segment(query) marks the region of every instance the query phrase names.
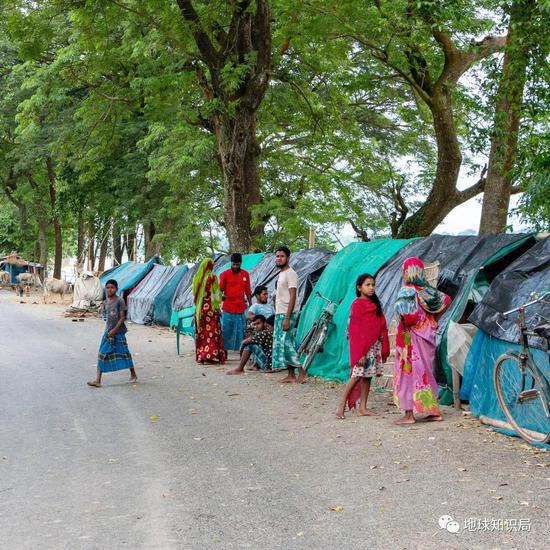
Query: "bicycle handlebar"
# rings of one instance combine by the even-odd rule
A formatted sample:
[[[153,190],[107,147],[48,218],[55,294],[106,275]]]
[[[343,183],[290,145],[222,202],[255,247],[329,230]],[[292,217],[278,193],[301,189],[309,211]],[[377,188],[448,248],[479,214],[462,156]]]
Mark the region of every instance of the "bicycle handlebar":
[[[322,295],[320,292],[316,291],[315,294],[315,295],[319,297],[323,300],[329,304],[335,304],[339,305],[342,301],[341,299],[339,302],[334,302],[331,300]]]
[[[531,306],[537,303],[544,301],[545,297],[550,296],[550,291],[544,291],[535,299],[529,302],[508,311],[504,312],[500,314],[501,318],[505,319],[511,314]],[[537,296],[534,292],[531,297]]]

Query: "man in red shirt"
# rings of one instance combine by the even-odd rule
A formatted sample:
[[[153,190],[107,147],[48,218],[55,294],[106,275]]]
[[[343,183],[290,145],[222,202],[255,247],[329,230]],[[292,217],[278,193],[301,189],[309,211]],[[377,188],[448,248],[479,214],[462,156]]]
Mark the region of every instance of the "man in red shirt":
[[[223,272],[220,277],[220,288],[223,294],[222,317],[222,326],[224,346],[226,350],[238,351],[245,336],[246,321],[245,314],[246,309],[252,303],[251,292],[250,277],[249,273],[241,268],[242,260],[241,254],[236,253],[231,255],[231,268]]]

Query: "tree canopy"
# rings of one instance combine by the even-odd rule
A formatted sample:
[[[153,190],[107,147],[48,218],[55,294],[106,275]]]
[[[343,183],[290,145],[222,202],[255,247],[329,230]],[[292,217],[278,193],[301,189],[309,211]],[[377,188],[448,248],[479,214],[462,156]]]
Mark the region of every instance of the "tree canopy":
[[[344,225],[352,228],[358,239],[428,235],[453,208],[486,190],[484,215],[487,232],[504,231],[509,195],[523,191],[518,210],[523,219],[542,231],[550,229],[548,137],[550,97],[548,64],[550,3],[531,0],[494,1],[346,0],[237,0],[208,2],[200,0],[42,0],[6,0],[0,11],[0,252],[17,251],[46,264],[52,257],[55,274],[59,275],[61,256],[77,256],[80,265],[102,270],[107,254],[119,260],[157,254],[187,262],[214,251],[268,249],[283,241],[295,247],[307,246],[308,227],[315,228],[320,245],[336,248]],[[471,187],[458,189],[459,173],[476,175]],[[493,200],[504,193],[505,203]]]

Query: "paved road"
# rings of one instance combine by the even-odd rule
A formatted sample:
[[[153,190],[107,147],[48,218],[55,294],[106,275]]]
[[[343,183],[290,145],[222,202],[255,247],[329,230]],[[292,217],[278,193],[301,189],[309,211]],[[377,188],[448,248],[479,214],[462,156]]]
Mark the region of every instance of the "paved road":
[[[102,327],[97,319],[76,323],[62,317],[59,307],[17,303],[12,294],[0,291],[0,540],[2,549],[110,549],[125,548],[194,549],[217,548],[287,549],[382,548],[542,548],[548,545],[550,472],[547,453],[530,449],[520,442],[492,432],[452,411],[446,411],[446,422],[399,429],[390,423],[396,417],[386,395],[378,395],[374,405],[382,413],[378,418],[337,421],[332,416],[339,390],[329,384],[312,383],[303,387],[280,387],[273,375],[225,376],[220,369],[194,366],[188,342],[184,357],[175,358],[173,336],[165,330],[131,326],[129,337],[141,380],[138,385],[127,384],[125,372],[106,376],[103,389],[90,389],[84,382],[93,376],[96,349]],[[529,520],[529,532],[503,532],[498,520]],[[456,535],[438,527],[438,517],[450,514],[461,527]],[[485,520],[494,524],[481,527],[474,522]]]

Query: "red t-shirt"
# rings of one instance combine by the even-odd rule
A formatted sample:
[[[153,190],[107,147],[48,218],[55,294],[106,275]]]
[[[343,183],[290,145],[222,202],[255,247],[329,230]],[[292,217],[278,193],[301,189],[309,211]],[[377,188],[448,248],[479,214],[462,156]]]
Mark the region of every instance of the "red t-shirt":
[[[225,297],[222,307],[222,311],[239,314],[244,313],[247,307],[246,297],[251,295],[250,277],[248,272],[242,269],[238,273],[234,273],[231,268],[221,273],[220,280],[220,287]]]

